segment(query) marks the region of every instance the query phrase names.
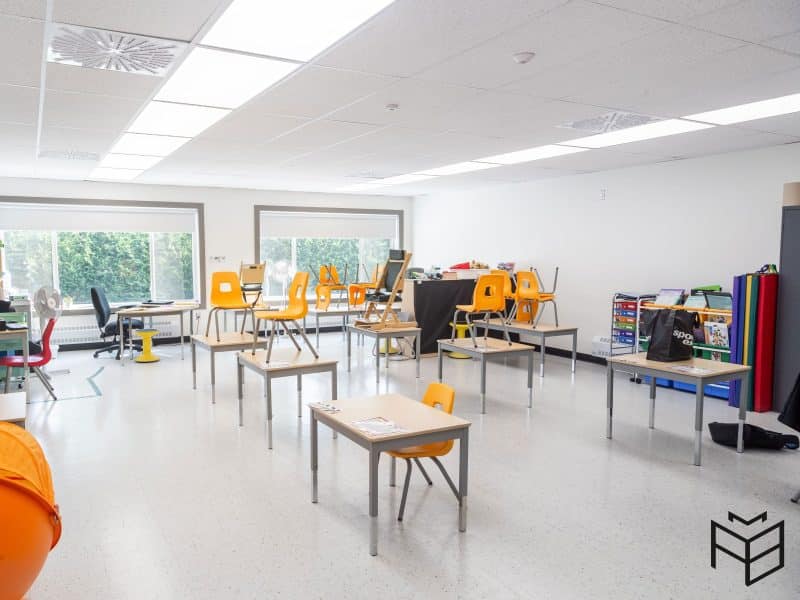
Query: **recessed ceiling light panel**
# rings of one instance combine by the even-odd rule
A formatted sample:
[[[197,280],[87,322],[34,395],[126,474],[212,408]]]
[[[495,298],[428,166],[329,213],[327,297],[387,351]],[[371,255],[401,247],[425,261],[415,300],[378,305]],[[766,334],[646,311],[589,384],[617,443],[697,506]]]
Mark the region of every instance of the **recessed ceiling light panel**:
[[[544,145],[508,153],[481,158],[476,160],[482,163],[494,163],[502,165],[509,165],[527,162],[582,152],[586,148],[575,148],[556,145]]]
[[[129,129],[130,132],[185,137],[194,137],[230,113],[229,109],[225,109],[157,101],[151,101],[139,115]]]
[[[78,26],[54,23],[48,28],[49,40],[47,52],[48,62],[91,68],[158,76],[163,76],[188,45],[182,42]]]
[[[199,47],[194,49],[169,78],[154,99],[159,100],[234,109],[240,106],[293,71],[298,68],[299,64],[220,50]]]
[[[114,146],[111,151],[112,153],[163,157],[169,155],[190,140],[191,138],[160,135],[153,135],[133,133],[125,133]]]
[[[431,175],[417,174],[413,173],[409,174],[400,175],[383,179],[375,183],[379,183],[382,185],[397,185],[411,183],[435,178],[436,177]]]
[[[200,44],[249,52],[269,56],[301,61],[308,61],[343,37],[390,4],[394,0],[349,0],[342,2],[331,0],[234,0],[204,37]]]
[[[720,125],[725,125],[793,113],[800,112],[800,93],[789,95],[725,108],[687,116],[683,118]]]
[[[569,146],[576,146],[584,148],[600,148],[639,141],[658,138],[667,136],[710,128],[714,126],[704,123],[700,123],[678,119],[665,120],[638,126],[596,135],[565,141],[559,143]]]
[[[423,170],[419,171],[420,174],[438,176],[445,176],[492,168],[502,166],[499,164],[493,164],[486,162],[465,161],[465,162],[457,163],[436,168]]]

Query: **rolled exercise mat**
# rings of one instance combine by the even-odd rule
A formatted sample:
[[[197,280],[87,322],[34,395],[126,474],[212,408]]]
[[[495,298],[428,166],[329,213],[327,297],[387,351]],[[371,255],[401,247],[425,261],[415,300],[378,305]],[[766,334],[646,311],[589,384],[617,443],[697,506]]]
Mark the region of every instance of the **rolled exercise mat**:
[[[778,280],[778,274],[764,274],[759,277],[759,295],[757,309],[757,324],[754,369],[752,375],[754,382],[754,410],[758,412],[764,412],[772,410],[773,400],[773,379]]]
[[[732,321],[730,335],[730,363],[742,364],[742,346],[744,319],[744,295],[745,277],[741,276],[734,276],[732,290]],[[741,391],[741,384],[740,380],[734,380],[730,382],[729,401],[730,405],[738,408]]]
[[[0,421],[0,600],[18,600],[24,597],[42,568],[49,552],[58,543],[61,533],[61,520],[55,500],[50,469],[42,449],[32,435],[17,425]]]
[[[743,356],[743,364],[754,367],[756,333],[757,329],[757,308],[759,292],[759,274],[747,274],[745,317],[745,330]],[[747,410],[753,410],[753,386],[754,376],[749,377],[749,383],[744,390],[744,396],[747,400]]]

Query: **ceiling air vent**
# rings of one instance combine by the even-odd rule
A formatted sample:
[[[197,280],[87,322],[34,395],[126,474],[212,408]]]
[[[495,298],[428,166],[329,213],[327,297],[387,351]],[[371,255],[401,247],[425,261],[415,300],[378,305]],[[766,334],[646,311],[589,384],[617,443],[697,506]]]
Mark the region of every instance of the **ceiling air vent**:
[[[147,37],[125,33],[97,29],[63,24],[53,23],[50,28],[47,61],[90,68],[159,76],[163,76],[187,45],[183,42]]]
[[[604,133],[647,124],[662,120],[656,117],[626,112],[614,111],[596,117],[563,123],[558,127],[571,129],[589,133]]]
[[[39,153],[39,158],[47,158],[65,160],[90,161],[95,161],[99,160],[99,153],[74,150],[67,150],[63,151],[57,150],[44,150]]]

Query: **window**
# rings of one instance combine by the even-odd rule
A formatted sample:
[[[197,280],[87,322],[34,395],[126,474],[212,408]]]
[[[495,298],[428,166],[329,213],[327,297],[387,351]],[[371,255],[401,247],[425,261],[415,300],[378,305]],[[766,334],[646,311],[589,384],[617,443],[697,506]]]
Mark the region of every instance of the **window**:
[[[385,263],[390,248],[401,246],[401,211],[360,210],[344,211],[305,208],[301,210],[289,210],[277,207],[256,207],[256,228],[259,244],[259,260],[267,261],[266,295],[273,298],[283,296],[291,278],[296,271],[308,271],[313,274],[311,280],[313,286],[322,264],[335,264],[342,281],[352,282],[369,278],[376,265]]]
[[[138,302],[149,298],[184,300],[201,298],[199,265],[201,208],[197,205],[176,206],[145,203],[120,206],[26,202],[1,202],[0,208],[0,239],[4,243],[5,260],[4,287],[13,294],[32,294],[43,285],[57,288],[76,305],[91,304],[90,287],[103,287],[110,302]]]

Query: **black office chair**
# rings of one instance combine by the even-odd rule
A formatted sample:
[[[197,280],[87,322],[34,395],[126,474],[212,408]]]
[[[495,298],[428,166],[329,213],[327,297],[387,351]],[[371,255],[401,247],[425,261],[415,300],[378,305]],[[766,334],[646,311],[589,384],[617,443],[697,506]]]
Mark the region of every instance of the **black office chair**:
[[[397,279],[404,271],[406,255],[404,250],[390,250],[390,254],[383,271],[381,280],[378,282],[378,286],[374,293],[366,295],[366,300],[370,302],[385,303],[390,299],[392,292],[398,283]],[[401,295],[396,292],[395,299],[396,302],[401,301]]]
[[[139,319],[123,318],[122,323],[123,332],[119,332],[117,318],[113,319],[110,305],[103,289],[98,287],[92,287],[90,290],[92,303],[95,311],[97,323],[100,330],[100,336],[105,343],[107,337],[112,337],[112,343],[98,350],[93,354],[96,359],[101,353],[117,351],[116,359],[120,359],[120,355],[131,329],[144,329],[144,322]],[[141,345],[141,341],[137,340],[133,343],[138,349]],[[135,305],[129,305],[119,308],[127,308]]]

